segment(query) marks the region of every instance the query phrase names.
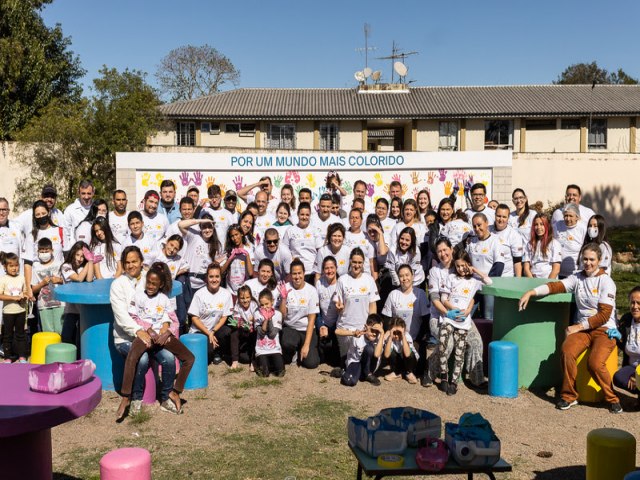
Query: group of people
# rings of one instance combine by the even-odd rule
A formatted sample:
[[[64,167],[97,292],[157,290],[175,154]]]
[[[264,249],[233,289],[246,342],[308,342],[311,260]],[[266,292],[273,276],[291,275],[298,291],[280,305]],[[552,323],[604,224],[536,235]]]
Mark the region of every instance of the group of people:
[[[362,381],[379,386],[383,367],[385,380],[433,386],[453,396],[465,370],[472,385],[483,385],[482,340],[472,318],[493,319],[493,297],[477,294],[494,277],[531,277],[557,279],[524,295],[520,306],[525,309],[530,297],[571,291],[576,297],[576,313],[562,348],[564,380],[557,408],[566,409],[576,403],[576,357],[591,346],[589,365],[614,413],[622,410],[604,363],[617,340],[623,342],[630,367],[640,363],[640,286],[631,293],[631,313],[619,324],[616,319],[615,286],[610,276],[612,251],[607,241],[605,218],[581,204],[581,190],[576,184],[567,186],[564,206],[550,216],[530,208],[525,192],[518,187],[512,194],[513,207],[488,200],[484,183],[464,185],[467,209],[456,209],[457,191],[433,205],[429,190],[420,190],[414,198],[402,198],[402,185],[396,180],[389,185],[389,198],[370,199],[365,181],[355,181],[352,196],[343,189],[339,173],[331,170],[326,176],[326,191],[317,199],[309,189],[301,188],[296,199],[292,185],[283,185],[277,195],[268,176],[235,192],[211,184],[202,200],[196,186],[178,201],[172,180],[163,180],[158,191],[146,191],[140,209],[129,211],[126,192],[116,189],[110,201],[95,198],[91,181],[80,182],[77,200],[62,212],[56,208],[56,188],[46,185],[31,209],[9,221],[9,201],[0,198],[0,255],[4,269],[0,284],[3,318],[4,362],[27,362],[25,329],[59,332],[66,343],[77,343],[78,311],[74,305],[60,303],[52,293],[58,284],[115,277],[111,287],[115,347],[126,358],[119,415],[139,411],[150,357],[162,365],[161,408],[174,413],[181,412],[180,394],[195,358],[178,338],[185,332],[206,335],[212,363],[227,362],[232,369],[245,362],[259,376],[283,376],[288,364],[313,369],[326,362],[343,385],[353,386]],[[637,393],[634,378],[626,364],[615,378],[616,384]],[[170,299],[172,282],[182,283],[182,294]],[[36,302],[33,314],[29,316],[29,302]],[[181,364],[176,375],[175,357]]]

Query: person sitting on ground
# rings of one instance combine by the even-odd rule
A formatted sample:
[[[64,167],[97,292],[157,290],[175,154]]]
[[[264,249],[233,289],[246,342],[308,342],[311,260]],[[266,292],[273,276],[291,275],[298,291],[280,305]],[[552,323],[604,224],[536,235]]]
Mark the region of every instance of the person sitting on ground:
[[[386,381],[393,381],[403,377],[411,384],[417,384],[417,379],[413,372],[417,366],[418,358],[418,353],[413,343],[413,339],[407,330],[406,325],[403,319],[396,317],[391,320],[389,328],[384,335],[384,357],[389,365],[391,372],[384,377]]]
[[[341,384],[347,386],[354,386],[360,381],[365,381],[375,386],[379,386],[381,383],[375,372],[379,366],[384,344],[383,338],[384,332],[382,318],[376,314],[370,314],[367,319],[364,328],[360,331],[345,331],[340,333],[348,335],[348,345],[346,363],[346,367],[341,377]]]

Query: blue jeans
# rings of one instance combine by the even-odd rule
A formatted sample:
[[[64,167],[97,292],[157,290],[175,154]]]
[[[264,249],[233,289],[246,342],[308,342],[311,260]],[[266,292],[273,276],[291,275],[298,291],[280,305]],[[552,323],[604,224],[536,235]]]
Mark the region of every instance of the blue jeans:
[[[165,349],[160,349],[151,352],[156,363],[162,367],[160,401],[162,402],[169,398],[169,394],[172,390],[176,373],[175,359],[174,355]],[[145,386],[145,376],[149,368],[149,353],[144,353],[140,359],[137,366],[131,396],[131,400],[142,400]],[[121,355],[126,358],[133,343],[128,341],[114,345]]]

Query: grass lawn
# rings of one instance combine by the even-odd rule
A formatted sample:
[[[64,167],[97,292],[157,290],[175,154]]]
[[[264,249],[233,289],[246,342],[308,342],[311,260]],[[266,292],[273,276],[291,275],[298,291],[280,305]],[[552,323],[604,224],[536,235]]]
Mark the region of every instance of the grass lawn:
[[[609,229],[608,234],[609,239],[614,255],[618,252],[633,252],[637,258],[640,253],[639,249],[640,243],[640,227],[618,227],[620,228]],[[630,290],[635,286],[640,285],[640,274],[629,272],[613,272],[612,277],[616,284],[617,288],[617,293],[616,304],[620,315],[628,311],[628,295]]]

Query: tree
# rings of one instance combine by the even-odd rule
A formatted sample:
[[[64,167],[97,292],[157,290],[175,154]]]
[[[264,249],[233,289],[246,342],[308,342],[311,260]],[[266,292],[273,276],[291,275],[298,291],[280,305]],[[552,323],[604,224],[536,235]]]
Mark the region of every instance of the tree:
[[[71,41],[63,35],[60,25],[50,28],[45,25],[40,15],[43,6],[53,0],[1,0],[0,5],[0,88],[0,140],[13,140],[17,132],[55,98],[71,98],[76,99],[81,95],[81,90],[76,81],[85,74],[78,57],[68,50]]]
[[[590,85],[594,83],[599,84],[638,84],[638,80],[630,76],[620,69],[615,72],[610,72],[603,68],[599,67],[595,61],[591,63],[579,63],[571,65],[562,72],[554,83],[557,84],[588,84]]]
[[[215,48],[205,44],[199,47],[190,45],[180,47],[170,51],[162,60],[157,69],[156,76],[159,82],[161,91],[173,101],[188,100],[218,92],[222,86],[228,83],[235,85],[239,83],[240,73],[229,59]]]
[[[26,166],[29,174],[19,181],[15,200],[17,206],[28,207],[44,183],[52,183],[57,186],[60,204],[68,204],[74,200],[78,183],[83,179],[92,179],[96,188],[96,197],[106,198],[115,188],[115,153],[119,151],[140,151],[145,148],[147,137],[161,127],[162,120],[157,109],[160,103],[157,92],[145,82],[145,73],[126,70],[121,73],[114,69],[103,67],[98,78],[94,80],[95,95],[91,98],[81,98],[75,101],[55,99],[20,132],[16,160]]]

